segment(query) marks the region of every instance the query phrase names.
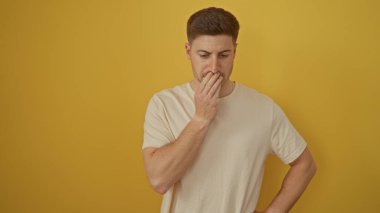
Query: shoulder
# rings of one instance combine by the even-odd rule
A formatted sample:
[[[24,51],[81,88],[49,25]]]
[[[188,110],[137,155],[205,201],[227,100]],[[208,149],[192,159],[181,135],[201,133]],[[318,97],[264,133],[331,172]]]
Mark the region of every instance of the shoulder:
[[[187,87],[188,87],[187,83],[184,83],[170,87],[154,92],[150,99],[150,103],[151,102],[161,103],[162,104],[171,100],[180,99],[180,98],[185,96],[189,93]]]
[[[244,98],[249,99],[253,99],[255,102],[259,102],[265,104],[269,104],[271,105],[275,103],[272,97],[271,97],[263,92],[259,91],[258,90],[254,88],[238,82],[235,83],[238,85],[239,92]]]

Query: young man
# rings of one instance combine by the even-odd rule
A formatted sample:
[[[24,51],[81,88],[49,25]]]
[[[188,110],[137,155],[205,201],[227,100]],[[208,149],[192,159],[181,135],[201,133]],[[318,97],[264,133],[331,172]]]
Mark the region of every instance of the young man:
[[[191,82],[157,92],[151,99],[147,108],[144,127],[143,160],[149,181],[155,191],[164,195],[161,209],[161,213],[251,213],[255,211],[262,181],[265,160],[268,154],[273,153],[290,167],[279,192],[264,213],[287,213],[304,191],[316,171],[315,164],[303,138],[295,129],[279,106],[269,97],[253,89],[229,79],[233,68],[233,63],[236,51],[239,23],[231,13],[220,8],[211,7],[198,11],[189,18],[187,25],[188,42],[185,46],[187,56],[191,62],[194,78]]]

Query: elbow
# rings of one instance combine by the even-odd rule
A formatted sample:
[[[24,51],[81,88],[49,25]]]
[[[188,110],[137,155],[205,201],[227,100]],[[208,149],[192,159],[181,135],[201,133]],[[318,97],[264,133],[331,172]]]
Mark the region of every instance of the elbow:
[[[166,186],[168,185],[163,182],[165,181],[163,181],[159,178],[149,178],[149,179],[151,186],[155,192],[160,193],[158,194],[164,195],[168,190],[170,188]]]
[[[313,160],[311,164],[309,167],[310,176],[312,177],[316,174],[317,170],[317,166],[315,162]]]

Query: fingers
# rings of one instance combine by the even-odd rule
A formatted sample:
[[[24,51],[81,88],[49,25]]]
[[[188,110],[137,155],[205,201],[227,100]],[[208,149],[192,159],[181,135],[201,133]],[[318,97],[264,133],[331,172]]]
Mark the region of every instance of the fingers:
[[[222,77],[220,73],[215,73],[209,72],[202,78],[201,83],[197,90],[195,95],[196,115],[209,121],[212,121],[215,117],[217,109],[216,110],[218,103],[219,99],[218,99],[223,77]]]
[[[217,81],[220,75],[220,73],[215,73],[217,74],[212,74],[211,78],[208,81],[205,85],[202,91],[202,93],[207,94],[209,94],[211,89],[213,86]]]
[[[199,90],[201,92],[203,91],[206,85],[210,79],[213,75],[211,72],[208,72],[202,79],[201,84]]]
[[[219,76],[218,78],[211,88],[209,92],[209,94],[210,94],[212,98],[219,97],[220,90],[221,88],[221,84],[223,80],[223,76]]]

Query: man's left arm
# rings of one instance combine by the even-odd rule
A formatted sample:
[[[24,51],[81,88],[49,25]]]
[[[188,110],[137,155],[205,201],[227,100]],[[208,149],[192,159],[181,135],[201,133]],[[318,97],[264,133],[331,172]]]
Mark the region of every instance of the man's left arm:
[[[290,169],[285,177],[280,190],[267,208],[263,213],[288,213],[304,191],[316,172],[316,165],[308,148],[306,147],[302,154],[295,160],[290,163]]]

